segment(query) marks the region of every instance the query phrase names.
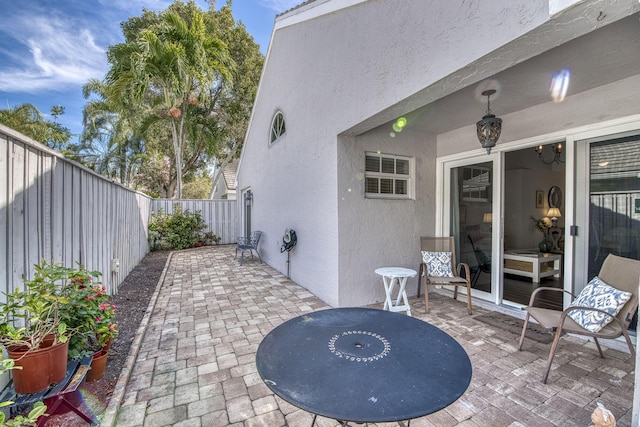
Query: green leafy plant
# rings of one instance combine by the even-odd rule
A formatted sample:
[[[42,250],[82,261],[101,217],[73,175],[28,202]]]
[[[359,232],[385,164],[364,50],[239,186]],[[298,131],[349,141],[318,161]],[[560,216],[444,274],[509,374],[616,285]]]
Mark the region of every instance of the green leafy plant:
[[[545,237],[547,234],[547,232],[550,227],[550,225],[546,222],[544,218],[542,219],[538,219],[534,217],[531,214],[530,218],[533,222],[535,227],[538,231],[542,232]]]
[[[218,236],[214,233],[210,231],[205,233],[204,234],[203,238],[204,240],[204,244],[207,245],[219,244],[220,240],[221,242],[221,237]]]
[[[148,238],[151,245],[151,250],[161,250],[184,249],[194,247],[205,238],[204,232],[206,225],[200,211],[190,212],[188,209],[184,211],[179,204],[175,204],[173,214],[167,214],[162,210],[156,213],[152,213],[148,228],[149,228],[149,234]]]
[[[62,293],[69,302],[60,309],[60,316],[72,333],[69,342],[69,359],[74,359],[93,354],[118,334],[116,327],[116,306],[110,302],[106,289],[98,279],[102,274],[97,271],[90,271],[79,264],[77,269],[70,271],[68,283],[62,288]]]
[[[0,304],[0,343],[6,347],[17,346],[25,348],[29,351],[39,348],[47,336],[51,335],[55,337],[54,344],[68,341],[67,326],[59,314],[61,307],[69,302],[60,290],[69,273],[69,269],[59,264],[49,263],[44,260],[34,266],[35,273],[33,280],[24,280],[25,289],[16,289],[11,293],[5,294],[7,300]]]

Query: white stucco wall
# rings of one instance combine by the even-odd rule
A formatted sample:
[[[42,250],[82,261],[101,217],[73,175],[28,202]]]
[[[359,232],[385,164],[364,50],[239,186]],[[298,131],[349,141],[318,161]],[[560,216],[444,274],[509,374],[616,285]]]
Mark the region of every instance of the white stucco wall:
[[[435,186],[435,138],[413,130],[410,125],[392,138],[390,134],[392,130],[390,124],[356,138],[345,138],[339,143],[338,184],[339,202],[339,270],[340,274],[339,299],[340,305],[363,305],[385,300],[381,277],[373,273],[377,267],[396,266],[417,269],[419,264],[419,237],[423,235],[433,235],[435,223],[435,202],[432,192]],[[364,197],[364,164],[366,151],[412,157],[415,161],[415,180],[416,196],[414,200],[369,199]],[[409,279],[407,290],[411,293],[415,292],[417,278]]]
[[[510,114],[501,117],[503,121],[503,129],[498,145],[546,134],[565,131],[569,134],[578,127],[640,113],[640,104],[637,100],[640,95],[640,73],[636,76],[628,78],[568,97],[561,103],[548,102]],[[445,156],[470,150],[477,150],[479,146],[477,139],[468,137],[475,134],[475,124],[437,136],[438,156]]]
[[[338,180],[339,156],[347,154],[356,162],[362,155],[361,150],[339,146],[337,135],[506,43],[530,31],[548,19],[548,0],[503,0],[490,2],[441,0],[433,2],[419,0],[405,1],[400,8],[395,0],[372,0],[301,22],[297,13],[295,25],[286,26],[287,14],[276,23],[279,29],[273,35],[243,152],[238,178],[239,191],[250,187],[254,194],[251,228],[264,231],[261,249],[264,260],[282,272],[286,272],[286,255],[280,253],[280,241],[286,226],[298,231],[298,247],[291,253],[291,278],[331,305],[360,304],[371,301],[371,296],[361,294],[371,274],[369,266],[362,263],[350,267],[340,258],[352,252],[352,247],[339,236],[338,231],[350,228],[348,222],[339,227],[339,218],[351,205],[339,205],[341,190]],[[397,225],[389,220],[397,211],[396,203],[364,201],[362,212],[374,211],[383,222],[378,234],[362,236],[358,252],[363,259],[380,259],[393,250],[380,245],[380,241],[396,232]],[[267,143],[271,119],[278,108],[284,112],[287,126],[286,137],[269,147]],[[422,201],[405,203],[413,207],[402,213],[433,211],[431,196],[421,195]],[[407,225],[410,234],[430,230],[431,221],[417,227],[415,223]],[[413,149],[420,138],[415,136],[403,150]],[[353,288],[348,288],[352,278],[357,278]],[[393,262],[404,259],[401,251]],[[338,291],[339,282],[346,289]]]

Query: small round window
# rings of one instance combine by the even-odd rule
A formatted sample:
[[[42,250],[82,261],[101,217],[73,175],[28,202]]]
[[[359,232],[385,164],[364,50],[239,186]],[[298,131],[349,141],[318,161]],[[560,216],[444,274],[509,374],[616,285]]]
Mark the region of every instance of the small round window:
[[[269,144],[274,142],[286,132],[284,117],[283,112],[279,111],[274,115],[271,125]]]

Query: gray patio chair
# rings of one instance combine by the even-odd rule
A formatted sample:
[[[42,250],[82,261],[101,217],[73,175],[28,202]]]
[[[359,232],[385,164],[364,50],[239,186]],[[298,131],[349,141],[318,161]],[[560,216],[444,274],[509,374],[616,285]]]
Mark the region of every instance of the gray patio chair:
[[[253,258],[253,250],[256,253],[261,263],[262,261],[260,255],[258,251],[258,246],[262,231],[252,231],[249,236],[243,236],[237,238],[237,244],[234,259],[237,258],[238,251],[242,252],[241,253],[241,265],[243,265],[244,255],[244,251],[249,251]]]
[[[612,339],[624,336],[633,359],[635,359],[635,351],[627,330],[638,307],[638,288],[640,280],[640,261],[609,254],[605,260],[598,275],[600,279],[618,290],[629,292],[633,294],[615,317],[598,308],[592,307],[569,307],[562,311],[535,307],[535,301],[538,293],[544,291],[558,291],[573,294],[562,289],[546,287],[537,288],[531,295],[529,306],[523,309],[527,311],[518,347],[521,350],[530,316],[534,318],[542,327],[555,334],[549,355],[547,365],[542,382],[546,383],[562,331],[575,334],[593,337],[601,358],[605,358],[597,338]],[[597,332],[592,332],[584,328],[567,315],[574,310],[586,310],[596,315],[602,313],[606,316],[613,317],[612,321]]]

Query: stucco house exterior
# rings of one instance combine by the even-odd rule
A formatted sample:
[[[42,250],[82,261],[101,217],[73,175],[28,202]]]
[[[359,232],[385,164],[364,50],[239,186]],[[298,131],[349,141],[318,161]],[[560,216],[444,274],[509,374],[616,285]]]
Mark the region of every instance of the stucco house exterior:
[[[219,168],[214,171],[214,176],[220,175],[211,193],[211,199],[236,200],[236,177],[239,161],[237,160],[233,160],[228,163],[220,170]]]
[[[238,201],[243,220],[239,236],[253,229],[263,231],[260,247],[262,259],[332,306],[359,306],[384,300],[384,291],[376,267],[393,266],[417,269],[420,259],[420,236],[455,236],[459,261],[468,262],[476,273],[481,266],[474,249],[484,252],[491,261],[488,273],[480,274],[472,290],[473,300],[515,309],[523,305],[512,293],[513,280],[528,275],[518,268],[513,256],[540,250],[543,237],[554,241],[551,250],[561,261],[554,274],[562,288],[578,293],[596,273],[608,252],[640,260],[640,3],[636,0],[510,0],[475,1],[451,0],[310,0],[276,18],[237,176]],[[479,145],[476,122],[490,112],[502,119],[502,130],[496,145],[489,152]],[[288,256],[280,250],[286,228],[295,229],[299,243]],[[531,218],[544,220],[553,227],[545,235],[537,231]],[[414,294],[417,280],[411,279],[407,289]],[[539,285],[529,273],[528,287]],[[569,305],[570,296],[559,303]]]
[[[485,289],[473,289],[473,297],[497,304],[511,304],[504,291],[503,257],[510,248],[536,248],[543,235],[537,233],[529,216],[545,217],[552,204],[560,204],[556,248],[562,254],[563,287],[579,292],[607,254],[605,240],[615,241],[619,227],[634,249],[623,255],[637,258],[640,232],[638,161],[622,165],[621,161],[637,151],[640,132],[640,2],[633,0],[511,0],[477,1],[311,0],[277,17],[237,175],[238,197],[245,224],[239,235],[250,229],[264,231],[260,247],[263,260],[282,272],[287,272],[287,254],[280,251],[285,228],[297,230],[298,244],[290,255],[290,277],[332,306],[351,306],[383,301],[384,292],[374,268],[391,265],[416,269],[420,260],[419,236],[456,235],[460,259],[478,267],[469,244],[470,235],[480,233],[484,250],[494,261]],[[502,119],[502,133],[490,154],[479,145],[475,123],[486,114],[489,100],[491,112]],[[607,191],[595,191],[596,180],[625,190],[627,208],[604,222]],[[497,90],[489,99],[481,94],[488,89]],[[597,171],[591,164],[597,158],[603,166]],[[415,293],[416,281],[411,280],[407,290]],[[595,225],[595,214],[604,219]]]

